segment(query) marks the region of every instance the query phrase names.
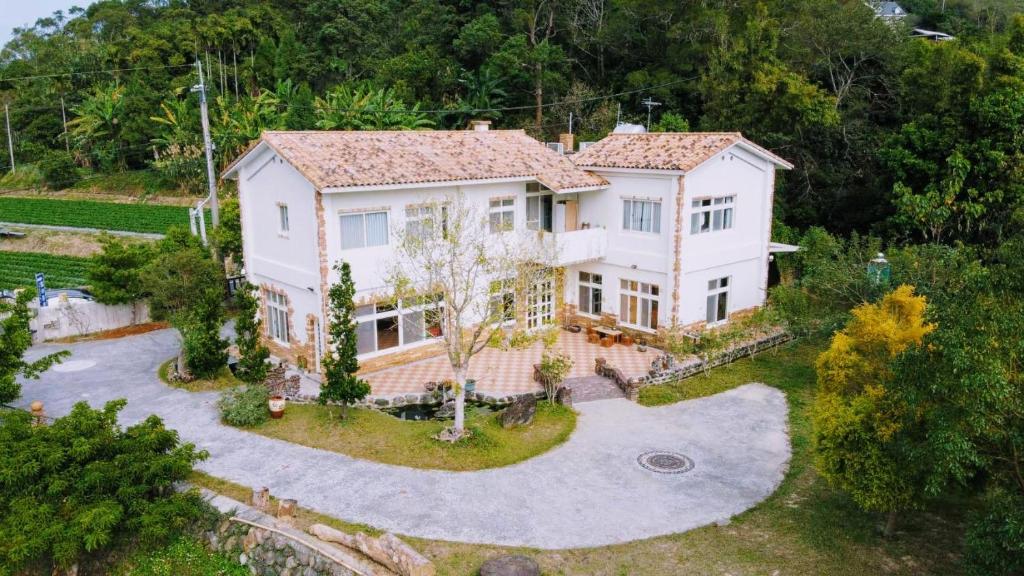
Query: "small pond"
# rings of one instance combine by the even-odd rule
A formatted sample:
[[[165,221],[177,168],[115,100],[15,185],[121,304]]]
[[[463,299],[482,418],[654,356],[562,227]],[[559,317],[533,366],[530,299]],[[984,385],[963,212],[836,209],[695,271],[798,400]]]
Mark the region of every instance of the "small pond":
[[[454,418],[454,409],[451,404],[445,405],[443,410],[441,404],[411,404],[403,406],[390,408],[381,411],[403,420],[419,421],[434,420],[450,420]],[[486,414],[494,411],[492,407],[486,404],[466,401],[466,407],[467,415],[469,412]]]

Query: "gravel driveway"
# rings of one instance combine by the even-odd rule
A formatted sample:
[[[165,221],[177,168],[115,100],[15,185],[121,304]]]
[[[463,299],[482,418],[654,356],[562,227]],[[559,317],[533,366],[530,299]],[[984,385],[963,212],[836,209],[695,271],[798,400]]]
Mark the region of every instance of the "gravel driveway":
[[[190,393],[163,385],[156,375],[157,366],[177,352],[178,334],[170,329],[116,340],[32,348],[32,357],[60,348],[72,350],[72,363],[25,383],[21,405],[42,399],[50,416],[67,414],[74,402],[85,400],[95,407],[112,398],[128,398],[121,422],[132,423],[155,411],[186,440],[210,451],[210,458],[199,466],[208,473],[251,487],[267,486],[277,497],[297,499],[301,505],[339,518],[413,536],[454,541],[555,549],[599,546],[680,532],[730,518],[764,500],[782,480],[790,455],[785,396],[778,390],[758,383],[748,384],[718,395],[657,408],[646,408],[622,399],[600,400],[577,405],[580,415],[576,431],[565,444],[545,454],[509,467],[473,472],[430,471],[373,463],[252,434],[219,424],[214,393]],[[670,473],[656,471],[659,465],[679,468]],[[637,461],[644,454],[646,468]]]

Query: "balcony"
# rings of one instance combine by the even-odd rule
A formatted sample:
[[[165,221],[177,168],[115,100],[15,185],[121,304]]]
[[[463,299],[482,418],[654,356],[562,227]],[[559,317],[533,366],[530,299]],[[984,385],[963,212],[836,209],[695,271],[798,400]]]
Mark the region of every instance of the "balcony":
[[[607,231],[603,228],[590,228],[585,229],[552,233],[543,232],[544,252],[548,255],[549,265],[562,267],[601,259],[605,257],[607,250]]]

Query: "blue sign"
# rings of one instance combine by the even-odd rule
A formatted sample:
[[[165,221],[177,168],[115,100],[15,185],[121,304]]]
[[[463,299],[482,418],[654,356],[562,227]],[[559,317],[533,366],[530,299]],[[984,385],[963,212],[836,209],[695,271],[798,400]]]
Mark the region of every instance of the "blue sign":
[[[45,285],[44,274],[42,273],[36,273],[35,276],[36,285],[38,293],[40,307],[48,307],[48,299]]]

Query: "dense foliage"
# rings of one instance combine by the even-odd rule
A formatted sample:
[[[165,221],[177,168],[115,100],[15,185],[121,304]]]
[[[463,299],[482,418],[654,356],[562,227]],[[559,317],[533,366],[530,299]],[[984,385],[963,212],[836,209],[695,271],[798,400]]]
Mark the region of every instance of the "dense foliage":
[[[46,186],[52,190],[61,190],[69,187],[79,181],[78,169],[73,157],[67,151],[54,150],[47,153],[39,162],[39,168]]]
[[[88,557],[95,557],[118,545],[134,541],[152,543],[167,539],[201,514],[203,504],[197,493],[176,491],[174,484],[187,478],[196,462],[206,457],[192,445],[180,443],[177,432],[167,429],[156,415],[123,430],[117,423],[117,416],[126,403],[122,400],[108,403],[102,410],[94,410],[84,403],[77,403],[70,414],[44,426],[32,426],[30,414],[18,411],[0,415],[0,573],[50,573],[49,566],[66,569]]]
[[[223,392],[218,402],[219,407],[223,421],[230,425],[242,427],[253,427],[265,422],[269,417],[268,401],[270,396],[267,386],[259,384],[236,387]]]
[[[224,553],[213,552],[204,547],[203,543],[195,538],[183,537],[174,541],[165,547],[156,550],[140,552],[121,562],[110,573],[116,576],[249,576],[250,570]]]
[[[270,351],[261,341],[262,327],[263,323],[259,316],[259,301],[254,292],[254,288],[245,282],[235,293],[236,308],[238,313],[235,324],[235,342],[238,348],[239,356],[237,368],[235,373],[236,377],[245,382],[252,384],[262,383],[266,378],[269,367],[268,362]]]
[[[370,391],[370,385],[356,375],[359,368],[357,358],[355,310],[355,290],[350,265],[344,261],[334,266],[340,279],[330,287],[328,294],[329,311],[328,342],[328,349],[322,360],[323,378],[318,400],[322,405],[329,402],[341,404],[343,418],[349,405],[366,397]]]
[[[7,299],[0,299],[0,405],[14,401],[20,396],[21,386],[17,381],[18,377],[34,378],[69,354],[65,351],[50,354],[33,361],[24,361],[24,353],[33,344],[29,324],[32,312],[27,305],[33,294],[30,290],[18,294],[13,302]]]
[[[12,289],[22,287],[34,289],[36,273],[44,273],[47,288],[62,288],[79,287],[86,283],[89,259],[77,257],[31,252],[14,252],[0,251],[0,289]]]
[[[264,129],[461,128],[470,117],[491,118],[500,128],[524,128],[547,140],[566,130],[571,112],[578,139],[590,141],[606,134],[617,120],[647,122],[642,100],[649,96],[662,104],[653,113],[654,130],[739,130],[796,163],[796,170],[779,178],[779,215],[793,226],[828,225],[833,231],[875,230],[887,235],[945,241],[960,239],[996,243],[1006,234],[1008,207],[1021,206],[1022,140],[1016,135],[1024,107],[1019,88],[1024,80],[1024,21],[1016,20],[1020,0],[906,0],[911,18],[892,26],[876,18],[865,2],[824,0],[691,2],[602,0],[471,3],[436,0],[191,1],[101,0],[82,10],[56,14],[18,32],[0,53],[0,91],[9,95],[18,162],[34,162],[41,150],[71,147],[78,165],[102,171],[147,167],[194,193],[205,187],[196,95],[187,90],[197,82],[194,64],[197,53],[205,69],[218,162],[222,167]],[[957,35],[955,42],[933,43],[909,37],[915,24]],[[66,136],[62,128],[61,99],[69,116]]]
[[[140,242],[131,242],[109,235],[104,235],[100,237],[101,250],[90,258],[87,275],[90,288],[98,302],[106,304],[129,304],[147,296],[147,289],[142,270],[154,256],[154,248],[148,244]]]

